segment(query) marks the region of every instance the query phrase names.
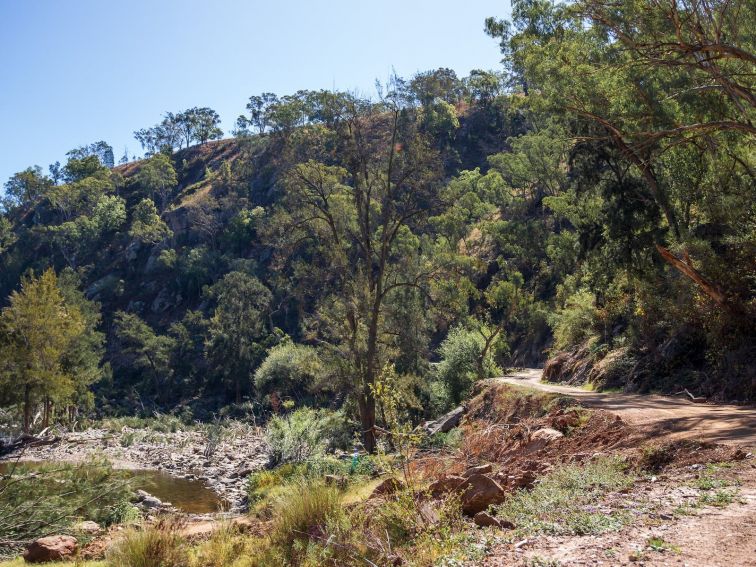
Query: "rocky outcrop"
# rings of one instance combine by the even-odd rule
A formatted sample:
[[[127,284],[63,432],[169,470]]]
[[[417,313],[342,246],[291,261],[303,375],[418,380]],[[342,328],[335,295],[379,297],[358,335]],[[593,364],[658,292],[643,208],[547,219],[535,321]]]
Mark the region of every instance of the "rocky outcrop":
[[[434,435],[438,433],[445,433],[458,426],[466,410],[464,406],[459,406],[448,413],[433,421],[425,422],[422,427],[428,435]]]
[[[31,543],[23,553],[24,560],[28,563],[45,563],[55,561],[65,560],[73,558],[77,551],[78,547],[78,541],[74,537],[66,535],[58,535],[40,538]]]

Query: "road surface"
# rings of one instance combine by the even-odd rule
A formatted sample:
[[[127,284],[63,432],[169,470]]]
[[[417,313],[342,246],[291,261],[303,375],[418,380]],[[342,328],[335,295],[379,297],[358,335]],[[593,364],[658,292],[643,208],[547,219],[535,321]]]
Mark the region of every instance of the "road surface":
[[[756,407],[721,404],[693,403],[683,396],[673,397],[619,393],[605,393],[588,391],[575,387],[541,382],[542,369],[525,369],[506,375],[499,379],[505,383],[529,387],[544,391],[566,394],[577,399],[585,406],[606,410],[620,415],[626,422],[650,433],[677,438],[687,438],[756,447]]]

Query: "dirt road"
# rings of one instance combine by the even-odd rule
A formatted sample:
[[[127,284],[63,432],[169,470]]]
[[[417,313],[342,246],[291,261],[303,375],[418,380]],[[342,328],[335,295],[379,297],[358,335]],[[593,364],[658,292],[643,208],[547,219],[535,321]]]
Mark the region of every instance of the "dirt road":
[[[624,420],[649,434],[677,438],[692,438],[721,443],[729,443],[756,448],[756,407],[719,404],[695,404],[682,397],[592,392],[573,387],[540,382],[542,371],[538,369],[526,369],[501,377],[501,381],[511,384],[531,387],[544,391],[566,394],[579,400],[585,406],[603,409],[620,415]]]

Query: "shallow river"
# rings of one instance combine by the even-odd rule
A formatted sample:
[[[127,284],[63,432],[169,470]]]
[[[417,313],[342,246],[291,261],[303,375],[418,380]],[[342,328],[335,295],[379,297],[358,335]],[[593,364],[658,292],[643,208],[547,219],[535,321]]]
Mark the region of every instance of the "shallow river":
[[[123,472],[132,479],[134,489],[141,489],[146,491],[164,502],[169,502],[175,507],[184,512],[199,514],[216,512],[223,510],[223,500],[214,492],[208,488],[201,481],[174,477],[164,472],[155,470],[129,470]],[[7,472],[9,462],[0,462],[0,474]],[[24,462],[24,467],[31,467],[44,464]],[[43,463],[47,466],[51,463]]]

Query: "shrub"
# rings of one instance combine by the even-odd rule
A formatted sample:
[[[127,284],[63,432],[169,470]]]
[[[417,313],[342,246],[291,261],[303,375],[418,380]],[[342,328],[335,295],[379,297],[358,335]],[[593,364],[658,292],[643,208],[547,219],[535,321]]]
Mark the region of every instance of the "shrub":
[[[189,563],[188,544],[180,535],[176,524],[169,521],[162,521],[154,525],[141,530],[132,528],[111,547],[107,554],[107,562],[110,567],[186,567]]]
[[[191,567],[247,567],[250,563],[246,555],[248,539],[240,534],[238,528],[229,522],[224,522],[214,530],[209,540],[197,546],[192,555]]]
[[[444,385],[453,404],[457,404],[469,394],[475,381],[479,378],[487,378],[502,373],[495,363],[493,349],[489,349],[483,357],[483,352],[485,341],[481,333],[458,326],[451,330],[441,345],[439,350],[442,360],[436,367],[436,378]]]
[[[586,290],[579,290],[568,297],[563,308],[553,313],[549,319],[549,323],[552,328],[554,336],[554,346],[558,349],[565,349],[583,342],[592,335],[596,313],[594,294]]]
[[[268,423],[265,433],[266,439],[272,450],[274,459],[277,463],[300,462],[322,456],[330,448],[346,446],[351,438],[351,432],[343,413],[322,409],[316,410],[308,408],[302,408],[284,416],[274,416]]]
[[[286,341],[269,349],[267,356],[254,375],[255,389],[261,397],[275,392],[282,398],[293,398],[301,400],[303,395],[314,393],[317,388],[317,379],[323,371],[323,364],[317,352],[312,346],[298,345],[290,341]]]

